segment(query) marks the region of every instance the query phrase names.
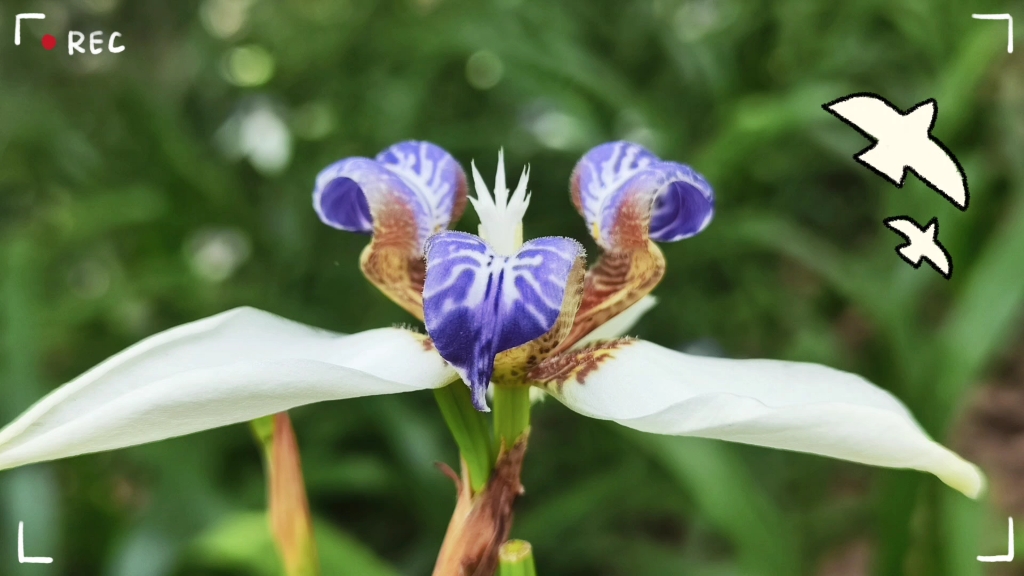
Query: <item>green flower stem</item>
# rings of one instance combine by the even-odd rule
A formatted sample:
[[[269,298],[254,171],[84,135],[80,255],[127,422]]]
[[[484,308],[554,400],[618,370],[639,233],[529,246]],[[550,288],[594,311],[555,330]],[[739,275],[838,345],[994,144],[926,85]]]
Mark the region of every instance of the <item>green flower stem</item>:
[[[499,552],[499,576],[537,576],[535,565],[532,552],[532,547],[528,542],[521,540],[511,540],[503,544]]]
[[[256,439],[269,461],[271,455],[272,449],[274,426],[274,415],[264,416],[250,422],[251,429]]]
[[[447,425],[456,441],[462,457],[468,467],[471,487],[474,493],[480,492],[486,485],[490,477],[496,456],[493,450],[493,443],[486,416],[473,408],[469,388],[461,382],[456,382],[434,391],[435,397]]]
[[[494,423],[496,438],[499,443],[503,441],[506,448],[510,448],[530,425],[530,411],[531,407],[530,394],[530,387],[525,385],[500,385],[494,384]]]

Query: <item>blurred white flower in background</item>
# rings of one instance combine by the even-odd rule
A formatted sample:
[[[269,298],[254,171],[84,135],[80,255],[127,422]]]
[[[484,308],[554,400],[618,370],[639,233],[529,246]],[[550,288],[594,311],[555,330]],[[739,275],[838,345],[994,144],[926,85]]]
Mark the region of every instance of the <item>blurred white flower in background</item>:
[[[185,244],[186,257],[191,268],[198,277],[213,283],[220,283],[231,277],[251,256],[251,243],[249,237],[242,231],[235,228],[206,228],[197,231],[188,238]]]
[[[252,0],[205,0],[200,7],[199,14],[204,27],[212,36],[223,39],[227,39],[239,33],[247,23]]]
[[[521,124],[534,138],[538,143],[547,148],[565,151],[576,151],[585,149],[597,137],[585,121],[549,103],[543,102],[535,102],[525,110],[522,116]]]
[[[259,107],[244,117],[241,123],[239,141],[241,150],[249,159],[254,168],[265,174],[279,173],[286,168],[291,159],[292,139],[288,126],[270,107]]]
[[[626,109],[619,114],[616,120],[616,134],[621,139],[635,142],[655,151],[660,150],[660,135],[649,124],[643,115],[635,110]]]
[[[561,150],[567,150],[581,146],[583,131],[578,120],[573,116],[557,111],[551,111],[541,114],[531,125],[531,131],[540,143],[550,148]]]
[[[233,159],[246,158],[256,171],[265,176],[272,176],[283,172],[289,164],[292,156],[293,136],[287,123],[269,100],[265,98],[256,98],[242,103],[234,114],[221,127],[215,136],[220,147],[227,157]]]

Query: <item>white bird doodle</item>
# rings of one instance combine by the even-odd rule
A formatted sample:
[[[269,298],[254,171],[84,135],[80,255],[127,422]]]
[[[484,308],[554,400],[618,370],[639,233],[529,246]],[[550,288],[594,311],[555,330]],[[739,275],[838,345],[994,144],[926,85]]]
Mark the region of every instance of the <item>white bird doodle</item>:
[[[901,258],[915,268],[919,269],[922,259],[926,259],[932,267],[947,279],[951,278],[952,270],[952,261],[949,254],[937,238],[939,227],[937,218],[932,218],[923,230],[912,218],[904,216],[885,218],[885,225],[905,238],[908,242],[897,247],[896,252]]]
[[[909,169],[930,187],[944,196],[961,210],[966,210],[969,202],[968,182],[962,167],[952,153],[937,139],[931,135],[938,112],[936,100],[932,99],[921,102],[904,114],[882,96],[870,93],[856,93],[823,105],[824,109],[875,142],[854,156],[857,161],[890,181],[898,187],[902,187]]]

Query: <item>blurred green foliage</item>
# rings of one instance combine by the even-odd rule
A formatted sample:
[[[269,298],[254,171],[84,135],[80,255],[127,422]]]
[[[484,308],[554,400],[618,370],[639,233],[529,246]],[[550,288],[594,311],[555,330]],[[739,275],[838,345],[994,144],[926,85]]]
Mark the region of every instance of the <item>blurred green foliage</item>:
[[[640,141],[667,158],[691,163],[708,177],[719,195],[716,221],[701,237],[664,247],[669,264],[659,307],[636,328],[639,334],[664,345],[821,362],[862,373],[903,398],[935,437],[946,438],[970,391],[1020,336],[1024,290],[1024,59],[1005,53],[1005,26],[970,19],[973,12],[1004,12],[1014,6],[993,2],[738,0],[4,0],[0,15],[0,420],[7,421],[48,390],[147,334],[244,303],[345,333],[412,320],[362,279],[355,264],[366,239],[322,227],[309,204],[317,170],[342,156],[369,155],[402,138],[428,139],[490,172],[503,145],[512,170],[531,163],[533,199],[525,234],[589,237],[568,201],[567,180],[576,158],[591,145],[620,137]],[[541,575],[982,574],[976,555],[1003,553],[1006,514],[967,500],[922,474],[874,469],[808,456],[697,440],[648,437],[578,417],[551,401],[537,407],[515,536],[532,541]],[[277,565],[256,516],[264,499],[259,453],[244,425],[196,436],[0,474],[0,574],[138,576],[276,575]],[[428,574],[454,501],[454,488],[431,464],[457,458],[430,393],[311,406],[294,411],[327,575]],[[903,108],[935,96],[941,109],[934,133],[956,152],[971,179],[971,209],[963,214],[913,178],[899,191],[851,161],[867,142],[819,108],[821,104],[853,91],[876,91]],[[880,223],[895,213],[941,220],[942,240],[956,261],[953,280],[906,266],[892,252],[900,240]],[[67,55],[68,30],[122,32],[123,54]],[[27,522],[28,554],[55,556],[53,566],[15,564],[17,521]],[[14,13],[45,12],[48,20],[25,22],[21,47],[10,42]],[[44,32],[58,37],[53,53],[38,46]],[[847,558],[853,572],[830,571],[837,558]]]

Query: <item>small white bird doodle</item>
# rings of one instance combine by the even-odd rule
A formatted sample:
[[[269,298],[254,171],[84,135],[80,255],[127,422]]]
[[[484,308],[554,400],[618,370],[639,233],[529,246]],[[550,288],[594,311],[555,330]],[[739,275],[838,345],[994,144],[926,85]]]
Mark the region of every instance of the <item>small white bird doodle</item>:
[[[897,246],[896,251],[900,257],[915,268],[919,268],[922,259],[926,259],[932,267],[948,280],[952,273],[952,261],[949,254],[939,241],[937,237],[939,227],[937,218],[932,218],[923,230],[912,218],[904,216],[885,218],[885,225],[906,239],[908,243]]]
[[[961,210],[967,210],[969,194],[966,176],[955,156],[937,139],[931,135],[938,112],[936,101],[932,99],[921,102],[904,114],[883,97],[869,92],[849,95],[824,105],[824,109],[857,130],[875,143],[854,156],[857,161],[889,180],[898,187],[902,187],[909,169],[930,187],[944,196]]]

